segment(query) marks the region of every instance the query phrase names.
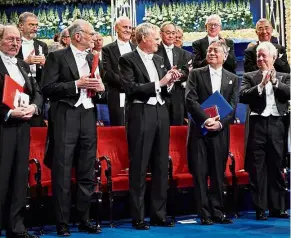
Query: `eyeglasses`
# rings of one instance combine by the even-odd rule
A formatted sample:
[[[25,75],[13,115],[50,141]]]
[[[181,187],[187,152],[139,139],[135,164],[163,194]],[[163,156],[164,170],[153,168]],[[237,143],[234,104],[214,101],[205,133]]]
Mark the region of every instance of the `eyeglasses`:
[[[90,32],[92,33],[82,30],[79,31],[82,32],[86,34],[91,36],[92,37],[97,33],[93,32]]]
[[[176,31],[171,31],[173,32],[169,31],[161,31],[164,33],[168,36],[171,35],[176,35]]]
[[[267,27],[262,28],[264,27],[262,27],[258,29],[257,28],[257,32],[263,33],[262,32],[271,30],[271,27],[265,26]]]
[[[21,38],[16,38],[10,37],[3,40],[7,41],[9,43],[13,43],[15,40],[17,44],[21,44],[22,42]]]
[[[208,54],[212,52],[212,50],[215,54],[223,52],[224,51],[218,48],[210,48],[206,50],[206,54],[207,52]]]
[[[70,38],[70,36],[62,36],[62,38]]]
[[[218,28],[220,25],[221,24],[213,23],[208,23],[207,25],[211,28]]]

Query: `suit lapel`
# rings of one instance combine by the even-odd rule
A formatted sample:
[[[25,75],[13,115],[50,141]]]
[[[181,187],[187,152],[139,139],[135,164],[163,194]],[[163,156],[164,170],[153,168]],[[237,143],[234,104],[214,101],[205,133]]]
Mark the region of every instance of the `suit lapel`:
[[[117,63],[121,55],[120,51],[118,47],[117,41],[115,41],[115,45],[113,45],[112,50],[113,54],[117,60]]]
[[[206,36],[206,37],[202,39],[202,47],[201,48],[203,49],[203,53],[204,57],[203,58],[207,57],[206,56],[206,51],[209,46],[208,36]]]
[[[30,80],[28,75],[21,65],[19,64],[21,63],[17,62],[17,65],[21,73],[22,74],[25,81],[25,85],[27,89],[28,90],[30,95],[32,95],[33,90],[32,87],[31,80]]]
[[[157,70],[158,76],[159,76],[159,80],[161,80],[163,76],[163,74],[161,66],[162,66],[157,57],[156,56],[155,54],[153,57],[153,61]]]
[[[223,68],[222,70],[221,85],[220,94],[224,96],[224,94],[229,84],[231,83],[230,80],[229,76]]]
[[[3,81],[4,79],[5,74],[9,75],[9,74],[3,62],[1,56],[0,58],[0,75],[4,76],[3,77]]]
[[[257,85],[261,83],[263,76],[262,72],[259,70],[258,70],[254,77],[255,85]]]
[[[211,79],[210,75],[209,66],[206,66],[204,71],[202,75],[203,81],[206,87],[208,94],[211,95],[212,93],[212,86]]]
[[[137,51],[136,49],[134,52],[134,54],[135,62],[142,72],[148,81],[150,82],[150,78],[145,66],[138,52]]]
[[[21,46],[17,55],[16,54],[16,58],[23,59],[23,57],[22,46]]]
[[[86,59],[88,63],[90,69],[90,73],[92,70],[92,63],[94,55],[91,53],[89,53],[86,57]],[[98,63],[100,64],[100,60]]]
[[[64,55],[65,59],[67,62],[71,71],[74,76],[75,80],[78,80],[80,78],[79,75],[79,74],[76,62],[74,56],[70,47],[68,47],[66,51],[66,54]]]
[[[175,46],[172,51],[173,53],[173,66],[177,66],[179,57],[179,53],[177,48]]]
[[[39,47],[40,47],[37,41],[34,39],[34,45],[35,55],[39,55],[40,54]]]
[[[160,47],[161,53],[161,55],[164,59],[164,63],[167,69],[169,70],[171,69],[171,65],[167,55],[166,50],[163,44],[161,43]]]

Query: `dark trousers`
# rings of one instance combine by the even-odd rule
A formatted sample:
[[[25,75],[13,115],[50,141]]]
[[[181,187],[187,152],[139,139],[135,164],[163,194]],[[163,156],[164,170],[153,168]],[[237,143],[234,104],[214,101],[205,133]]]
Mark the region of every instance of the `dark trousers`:
[[[265,210],[268,208],[271,210],[276,209],[281,210],[285,210],[285,182],[281,172],[284,150],[284,142],[285,128],[282,117],[275,117],[271,116],[267,117],[257,116],[250,116],[249,123],[249,133],[247,147],[247,163],[249,175],[252,198],[257,210]]]
[[[109,89],[108,94],[108,107],[109,111],[110,125],[113,126],[124,126],[124,107],[120,107],[120,92],[116,89]]]
[[[167,108],[165,105],[158,105],[134,104],[128,107],[128,122],[127,133],[130,161],[129,174],[130,196],[132,220],[143,220],[145,215],[144,212],[144,198],[146,186],[146,174],[149,162],[151,164],[152,181],[151,200],[151,218],[158,219],[164,219],[166,216],[166,207],[168,183],[168,160],[169,138],[169,118]]]
[[[14,124],[7,122],[5,125],[1,124],[0,127],[0,230],[6,227],[8,231],[17,233],[25,231],[25,227],[23,223],[24,216],[23,218],[26,200],[28,177],[28,166],[29,150],[30,136],[29,138],[30,129],[27,122],[17,122]]]
[[[96,117],[95,108],[85,110],[82,105],[76,108],[68,105],[64,103],[60,103],[57,109],[55,118],[52,124],[53,128],[54,146],[52,170],[52,179],[53,197],[55,208],[57,224],[69,224],[71,193],[71,173],[73,162],[75,162],[76,168],[77,198],[77,209],[80,221],[85,221],[89,219],[89,215],[91,200],[95,188],[94,181],[94,164],[96,156],[96,145],[97,141],[96,134]]]
[[[189,168],[193,176],[195,187],[196,201],[198,214],[201,218],[216,217],[221,217],[224,215],[223,194],[223,186],[225,159],[228,153],[228,135],[229,131],[228,128],[224,128],[221,132],[210,132],[205,136],[202,137],[191,135],[188,140],[187,151],[190,168]],[[210,179],[210,186],[208,190],[208,176]]]
[[[175,83],[175,85],[171,93],[171,97],[169,99],[168,97],[167,104],[168,108],[170,117],[170,125],[176,126],[185,124],[184,123],[185,107],[185,98],[184,93],[185,95],[185,90],[182,86],[181,83]]]

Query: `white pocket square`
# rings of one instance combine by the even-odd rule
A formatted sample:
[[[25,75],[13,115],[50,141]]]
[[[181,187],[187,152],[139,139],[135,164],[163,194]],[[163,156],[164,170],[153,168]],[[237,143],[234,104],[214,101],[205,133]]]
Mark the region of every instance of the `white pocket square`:
[[[233,83],[231,79],[229,82],[229,84],[232,84]]]
[[[284,54],[280,54],[279,52],[279,57],[280,59],[283,55]]]
[[[161,68],[164,68],[164,65],[161,65]]]

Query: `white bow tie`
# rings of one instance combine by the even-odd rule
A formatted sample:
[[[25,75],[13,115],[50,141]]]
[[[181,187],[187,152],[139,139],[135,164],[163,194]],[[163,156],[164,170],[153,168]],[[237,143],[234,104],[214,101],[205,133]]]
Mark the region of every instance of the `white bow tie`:
[[[33,42],[35,41],[31,40],[22,39],[22,45],[32,45],[35,43]]]
[[[222,72],[218,70],[212,70],[212,73],[210,74],[220,76],[222,75]]]
[[[170,45],[172,46],[165,46],[166,51],[172,51],[172,50],[174,47],[174,45]]]
[[[146,56],[145,56],[147,60],[152,60],[153,58],[153,54],[146,54]]]
[[[5,56],[7,55],[2,55],[2,57],[1,57],[4,63],[10,64],[14,65],[13,64],[15,65],[17,62],[17,58],[13,57]]]
[[[85,60],[87,55],[89,54],[85,51],[84,52],[80,52],[76,53],[76,56],[78,59]]]

